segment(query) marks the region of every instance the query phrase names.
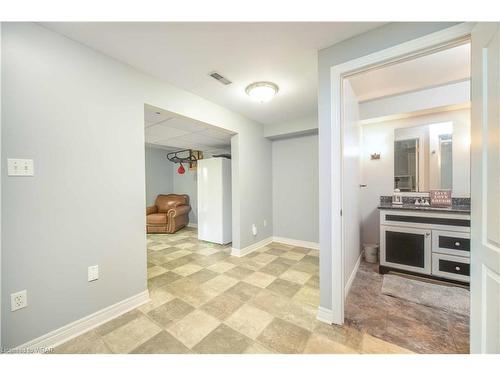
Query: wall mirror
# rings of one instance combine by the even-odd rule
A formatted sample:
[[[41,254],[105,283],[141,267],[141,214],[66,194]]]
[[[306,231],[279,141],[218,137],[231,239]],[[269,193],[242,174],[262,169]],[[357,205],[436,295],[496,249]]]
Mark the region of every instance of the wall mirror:
[[[454,163],[454,146],[453,125],[452,121],[447,123],[428,124],[412,127],[394,129],[394,189],[398,189],[402,192],[426,192],[432,189],[453,189]]]

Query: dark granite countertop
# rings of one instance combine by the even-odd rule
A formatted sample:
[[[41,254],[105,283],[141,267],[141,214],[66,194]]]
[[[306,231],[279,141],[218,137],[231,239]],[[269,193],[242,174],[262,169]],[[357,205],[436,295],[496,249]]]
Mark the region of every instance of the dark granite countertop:
[[[386,203],[384,202],[379,204],[378,208],[381,209],[407,210],[420,211],[433,211],[447,213],[470,214],[470,206],[464,205],[455,205],[451,207],[444,208],[428,206],[420,206],[413,204],[394,205],[391,203]]]

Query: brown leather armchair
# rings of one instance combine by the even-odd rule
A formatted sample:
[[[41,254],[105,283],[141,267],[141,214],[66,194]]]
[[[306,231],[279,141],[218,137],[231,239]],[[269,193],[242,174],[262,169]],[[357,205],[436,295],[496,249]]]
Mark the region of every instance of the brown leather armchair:
[[[189,196],[187,195],[167,194],[169,195],[159,195],[156,200],[154,206],[150,206],[146,208],[147,229],[147,233],[174,233],[187,225],[189,221],[189,217],[188,215],[191,208],[189,204]]]

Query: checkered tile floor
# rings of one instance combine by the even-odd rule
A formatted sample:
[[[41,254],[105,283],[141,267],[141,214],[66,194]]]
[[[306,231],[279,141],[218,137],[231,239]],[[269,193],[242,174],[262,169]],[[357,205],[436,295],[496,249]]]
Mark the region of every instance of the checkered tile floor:
[[[273,243],[241,258],[230,256],[230,247],[211,244],[197,240],[197,230],[186,228],[174,234],[148,234],[148,286],[151,298],[150,302],[56,348],[54,353],[399,353],[408,351],[349,327],[338,327],[319,322],[316,317],[319,300],[319,268],[318,251],[305,248]]]

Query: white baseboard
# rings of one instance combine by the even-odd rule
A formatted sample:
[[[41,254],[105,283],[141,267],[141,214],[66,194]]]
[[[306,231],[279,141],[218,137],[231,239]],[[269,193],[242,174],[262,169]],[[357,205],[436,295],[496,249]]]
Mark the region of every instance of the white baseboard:
[[[259,248],[267,245],[273,241],[273,237],[269,237],[267,238],[262,240],[249,246],[242,249],[240,249],[232,248],[231,253],[232,256],[242,257],[258,249]]]
[[[194,228],[198,228],[198,227],[197,223],[191,223],[190,221],[187,225],[187,227]]]
[[[136,308],[141,305],[150,301],[148,289],[145,291],[114,304],[87,316],[48,333],[30,341],[20,345],[10,351],[15,353],[22,350],[28,352],[32,349],[38,351],[42,348],[51,348],[61,344],[94,328],[119,316]]]
[[[333,311],[329,309],[320,306],[318,307],[317,318],[318,320],[328,324],[333,324],[334,319],[333,318]]]
[[[319,243],[293,239],[289,238],[280,237],[274,236],[273,238],[273,242],[276,242],[288,245],[307,248],[319,250]]]
[[[345,285],[344,294],[345,292],[344,297],[346,298],[348,294],[354,280],[359,269],[360,264],[362,257],[362,253],[360,253],[353,270],[346,284]]]

